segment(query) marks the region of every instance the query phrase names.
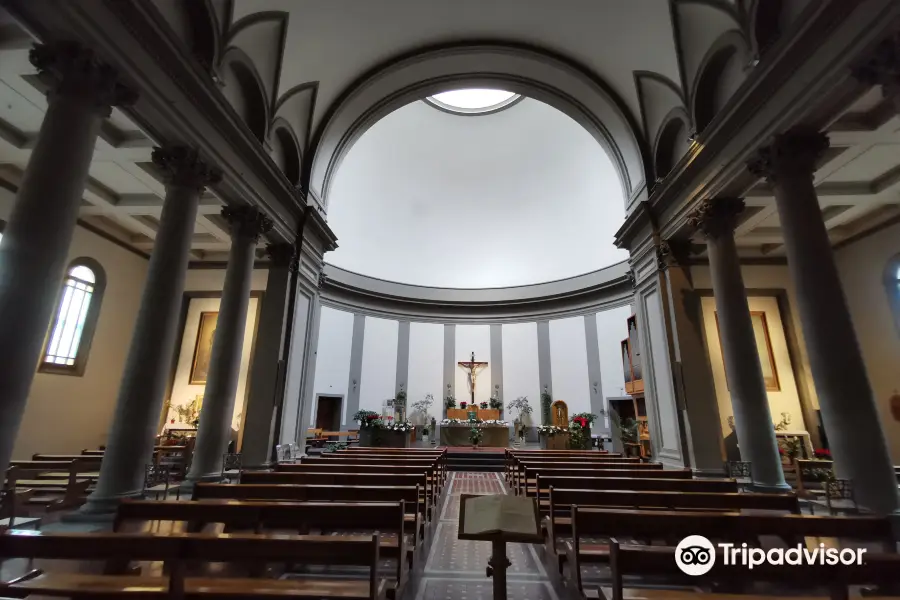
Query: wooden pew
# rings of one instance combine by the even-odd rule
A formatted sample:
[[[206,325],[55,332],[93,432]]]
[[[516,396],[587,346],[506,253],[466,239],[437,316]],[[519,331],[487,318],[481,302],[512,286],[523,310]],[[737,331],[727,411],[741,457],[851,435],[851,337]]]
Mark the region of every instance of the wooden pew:
[[[314,531],[318,534],[329,535],[335,532],[358,531],[376,532],[380,534],[379,540],[382,556],[398,559],[394,584],[388,589],[389,597],[396,597],[401,594],[415,561],[416,535],[405,533],[405,502],[360,502],[348,503],[326,502],[285,502],[204,500],[183,502],[124,500],[118,508],[113,527],[114,532],[135,533],[145,531],[151,521],[184,522],[188,532],[200,532],[204,526],[215,523],[223,525],[227,533],[241,530],[257,533],[282,533],[286,530],[307,534]]]
[[[38,466],[28,464],[36,461],[13,461],[6,474],[6,488],[18,490],[29,489],[35,492],[24,502],[28,506],[38,508],[48,511],[62,510],[78,506],[86,499],[88,488],[92,483],[91,479],[80,476],[84,469],[89,468],[78,460],[69,461],[50,461],[38,462]],[[66,471],[52,472],[62,468]],[[55,477],[47,476],[51,474]]]
[[[307,457],[303,459],[301,465],[317,464],[330,465],[337,468],[342,465],[367,465],[373,467],[384,467],[390,472],[393,466],[415,466],[427,469],[430,477],[434,477],[438,486],[442,488],[446,481],[446,467],[444,461],[439,457],[393,457],[368,454],[362,457],[354,455],[353,456],[341,455],[337,453],[327,453],[317,457]],[[275,470],[283,470],[284,465],[279,465]]]
[[[113,566],[122,559],[164,562],[166,575],[158,576],[125,574],[118,572],[103,574],[34,571],[25,576],[0,584],[0,593],[23,597],[27,595],[49,595],[73,598],[124,597],[172,599],[188,597],[205,599],[290,597],[301,598],[336,598],[362,600],[379,600],[386,591],[385,581],[378,576],[379,544],[377,536],[363,537],[297,536],[172,534],[168,535],[109,533],[56,534],[10,531],[0,536],[0,559],[102,560]],[[284,580],[240,577],[194,577],[187,574],[187,566],[199,561],[252,564],[271,563],[303,565],[352,566],[368,567],[368,578],[355,580],[336,577],[314,577]]]
[[[507,480],[511,480],[511,473],[516,469],[518,464],[523,461],[534,462],[596,462],[617,461],[623,463],[639,463],[643,461],[639,458],[626,458],[617,453],[611,453],[587,451],[574,451],[570,454],[565,451],[517,451],[508,449],[505,453],[504,462],[504,470]]]
[[[520,482],[521,487],[517,491],[519,495],[538,496],[539,500],[548,493],[548,488],[540,483],[544,477],[610,478],[614,477],[623,478],[681,480],[692,480],[693,474],[692,469],[660,469],[656,470],[650,469],[595,468],[589,469],[547,469],[539,468],[534,470],[528,469]]]
[[[560,572],[565,561],[565,552],[558,546],[558,538],[571,533],[570,506],[642,509],[733,511],[738,510],[761,510],[800,514],[799,500],[795,494],[732,493],[612,490],[590,490],[558,489],[551,486],[546,508],[548,515],[546,520],[549,545],[559,562]]]
[[[839,538],[881,543],[887,552],[896,550],[889,519],[885,517],[834,517],[787,514],[778,515],[746,514],[731,512],[666,511],[595,508],[572,505],[571,510],[572,542],[566,542],[567,561],[573,566],[573,578],[576,566],[585,562],[606,562],[609,558],[609,545],[585,545],[580,543],[580,536],[616,538],[629,537],[650,541],[661,540],[672,546],[688,535],[700,535],[712,540],[733,543],[738,546],[745,542],[758,548],[761,535],[779,537],[787,545],[795,545],[807,538]]]
[[[270,484],[224,484],[200,483],[195,486],[192,497],[193,501],[210,499],[229,500],[281,501],[304,502],[403,502],[407,512],[405,521],[407,533],[417,533],[420,539],[424,539],[425,529],[425,515],[420,485],[406,486],[315,485]]]
[[[561,489],[608,490],[656,491],[734,493],[738,492],[736,479],[662,479],[640,478],[606,477],[580,477],[558,476],[539,476],[539,486],[543,494],[548,494],[550,487]]]
[[[420,485],[423,491],[423,497],[427,518],[431,519],[432,508],[437,504],[435,490],[424,469],[416,467],[391,467],[389,472],[373,470],[371,466],[342,465],[339,471],[328,465],[281,465],[291,470],[272,472],[255,472],[249,471],[242,474],[241,483],[272,484],[348,485],[373,485],[377,486],[396,485],[405,486]]]
[[[557,470],[566,469],[583,471],[595,469],[600,470],[620,469],[637,470],[662,470],[664,466],[660,463],[638,462],[628,462],[634,459],[608,459],[601,461],[564,462],[555,461],[551,462],[540,462],[520,459],[514,466],[511,475],[510,485],[517,491],[524,486],[527,479],[526,471],[530,470],[532,479],[536,470],[551,469]],[[583,473],[575,473],[578,475]]]
[[[847,586],[878,585],[890,586],[896,584],[897,574],[900,570],[900,554],[866,553],[863,565],[758,565],[751,570],[742,566],[724,565],[720,554],[711,572],[703,576],[688,576],[681,572],[675,561],[675,548],[669,547],[621,544],[614,537],[610,542],[611,600],[624,600],[624,576],[653,577],[657,587],[663,577],[665,584],[694,587],[699,585],[708,586],[725,583],[730,587],[749,587],[757,583],[777,583],[791,585],[793,594],[799,585],[805,590],[829,589],[832,600],[845,600],[848,596]],[[649,600],[657,597],[669,600],[703,600],[707,598],[724,598],[724,596],[699,593],[692,590],[657,590],[643,589],[640,596]],[[743,594],[731,596],[734,600],[751,600],[772,599],[772,595],[749,595]],[[580,566],[576,566],[573,571],[578,589],[584,598],[585,592],[580,576]]]

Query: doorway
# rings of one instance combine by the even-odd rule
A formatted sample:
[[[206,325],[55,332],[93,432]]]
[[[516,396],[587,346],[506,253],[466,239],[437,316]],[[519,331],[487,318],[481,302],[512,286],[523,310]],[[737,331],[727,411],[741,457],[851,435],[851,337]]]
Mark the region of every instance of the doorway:
[[[342,402],[343,398],[340,396],[334,396],[320,395],[317,399],[317,405],[315,423],[315,428],[327,431],[339,431],[341,424]]]

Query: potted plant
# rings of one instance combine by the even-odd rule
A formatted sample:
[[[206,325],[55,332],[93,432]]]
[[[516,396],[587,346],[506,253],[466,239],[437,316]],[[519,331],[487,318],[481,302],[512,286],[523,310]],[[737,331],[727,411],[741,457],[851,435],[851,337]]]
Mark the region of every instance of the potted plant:
[[[525,437],[525,420],[532,412],[532,408],[530,405],[526,396],[521,396],[510,402],[508,407],[510,411],[515,411],[516,415],[514,421],[515,434],[522,443]]]
[[[640,436],[640,427],[639,422],[632,418],[628,418],[622,421],[617,411],[611,409],[610,418],[614,432],[617,433],[623,446],[624,454],[627,457],[641,457]]]
[[[467,402],[463,401],[461,401],[460,404],[460,408],[463,410],[465,410],[468,404]]]
[[[480,428],[476,426],[470,427],[469,436],[473,448],[477,448],[483,436],[483,434]]]
[[[482,410],[487,410],[489,405],[488,402],[481,402],[479,405]]]
[[[591,426],[598,416],[591,413],[577,413],[570,420],[572,424],[570,430],[569,445],[570,449],[591,449]]]
[[[416,417],[417,422],[421,422],[422,425],[427,425],[428,411],[434,403],[434,398],[432,394],[427,394],[424,399],[412,403],[413,413]],[[428,436],[428,430],[426,426],[425,428],[420,430],[424,436]]]
[[[552,421],[551,413],[552,397],[545,386],[545,390],[540,394],[541,409],[542,424],[550,424]]]

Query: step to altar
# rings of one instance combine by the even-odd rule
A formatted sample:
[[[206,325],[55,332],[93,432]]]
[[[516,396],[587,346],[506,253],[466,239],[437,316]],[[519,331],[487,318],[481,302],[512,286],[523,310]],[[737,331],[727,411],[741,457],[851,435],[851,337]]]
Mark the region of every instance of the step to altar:
[[[448,471],[502,472],[504,468],[504,452],[479,452],[456,450],[448,448],[446,457]]]

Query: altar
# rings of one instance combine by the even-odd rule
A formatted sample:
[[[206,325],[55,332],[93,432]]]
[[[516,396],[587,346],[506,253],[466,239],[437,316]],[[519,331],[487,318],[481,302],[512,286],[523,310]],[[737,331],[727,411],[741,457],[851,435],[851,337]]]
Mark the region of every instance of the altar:
[[[440,445],[451,447],[469,447],[473,445],[470,438],[471,427],[478,427],[482,433],[482,438],[478,445],[482,447],[503,448],[509,447],[510,431],[509,427],[504,425],[490,425],[462,422],[464,423],[440,424]]]

